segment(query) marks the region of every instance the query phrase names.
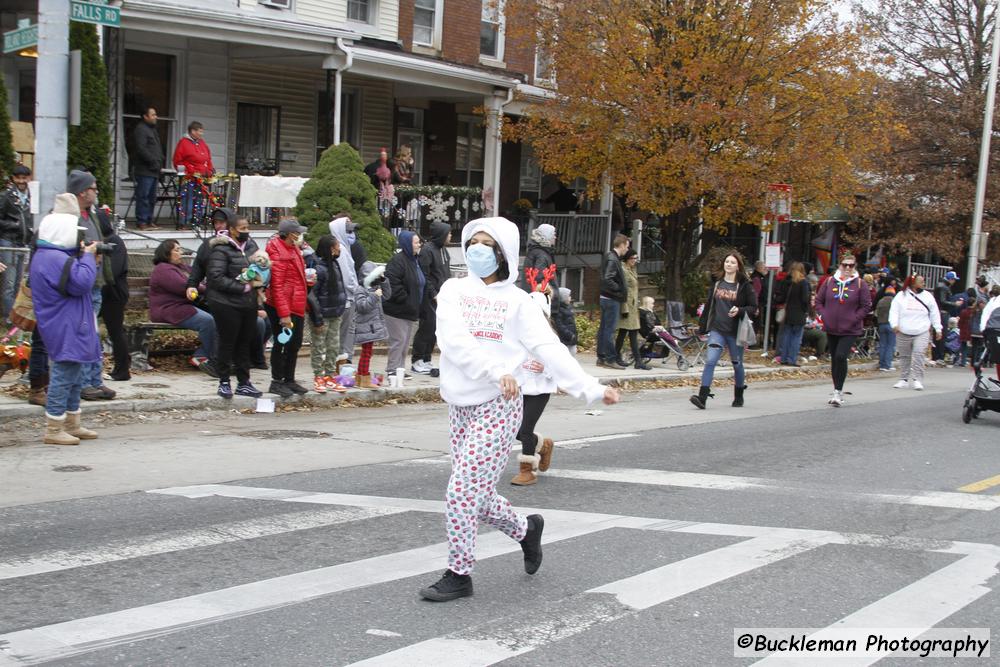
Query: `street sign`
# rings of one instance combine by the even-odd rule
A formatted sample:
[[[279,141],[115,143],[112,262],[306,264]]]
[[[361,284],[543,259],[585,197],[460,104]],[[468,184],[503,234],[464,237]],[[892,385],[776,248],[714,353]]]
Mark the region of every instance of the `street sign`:
[[[767,186],[767,202],[765,214],[765,219],[770,222],[783,223],[788,223],[791,219],[791,208],[792,186],[788,184],[778,183],[772,183]]]
[[[768,243],[765,247],[765,267],[769,270],[781,270],[782,266],[782,243]]]
[[[85,2],[81,0],[71,0],[71,8],[70,17],[72,21],[91,23],[113,27],[120,27],[121,23],[120,14],[120,8],[91,2]]]
[[[19,51],[23,49],[37,45],[38,39],[38,26],[36,24],[20,28],[4,33],[3,53],[9,53]]]

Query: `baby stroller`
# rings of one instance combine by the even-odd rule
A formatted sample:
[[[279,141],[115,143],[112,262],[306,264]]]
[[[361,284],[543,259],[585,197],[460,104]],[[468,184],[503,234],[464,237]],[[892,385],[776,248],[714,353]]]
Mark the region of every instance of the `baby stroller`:
[[[964,423],[968,424],[984,410],[1000,412],[1000,381],[990,377],[983,377],[982,368],[991,364],[993,358],[1000,357],[1000,343],[997,339],[997,330],[987,329],[988,340],[985,351],[980,360],[976,361],[972,364],[975,379],[963,406],[962,418]]]
[[[689,340],[695,334],[689,334],[685,328],[674,327],[670,329],[664,328],[655,314],[650,311],[640,309],[640,334],[643,338],[643,342],[640,347],[640,353],[644,361],[652,359],[661,359],[664,365],[672,352],[675,356],[678,370],[685,371],[691,366],[691,362],[686,358],[681,340],[678,336],[687,336]],[[670,317],[670,306],[668,302],[668,320]]]

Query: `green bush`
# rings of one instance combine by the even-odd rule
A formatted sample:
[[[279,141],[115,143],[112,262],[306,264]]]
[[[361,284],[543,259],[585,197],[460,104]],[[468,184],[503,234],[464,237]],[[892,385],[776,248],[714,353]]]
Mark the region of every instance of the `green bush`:
[[[685,274],[682,281],[682,294],[686,310],[690,314],[694,314],[699,305],[705,302],[710,284],[707,273],[703,269],[698,269]]]
[[[110,100],[105,66],[99,52],[96,28],[92,24],[70,22],[70,49],[81,51],[82,66],[81,71],[81,121],[80,126],[69,126],[67,164],[70,169],[83,167],[95,176],[99,192],[100,202],[111,203],[115,200],[110,163],[111,142],[108,124]]]
[[[577,348],[579,352],[586,352],[596,349],[597,334],[600,324],[599,310],[595,315],[595,311],[592,310],[587,312],[577,314],[575,318],[577,328],[578,338]]]
[[[9,177],[15,164],[15,155],[13,147],[13,141],[10,123],[11,119],[8,112],[8,96],[2,72],[0,72],[0,182],[6,181]]]
[[[354,223],[358,223],[357,235],[365,249],[370,260],[376,262],[387,262],[395,251],[396,240],[383,226],[377,211],[376,192],[364,170],[364,166],[356,150],[345,142],[325,149],[311,176],[298,195],[295,213],[300,223],[308,227],[307,240],[315,248],[319,237],[329,233],[329,223],[338,213],[346,212]]]

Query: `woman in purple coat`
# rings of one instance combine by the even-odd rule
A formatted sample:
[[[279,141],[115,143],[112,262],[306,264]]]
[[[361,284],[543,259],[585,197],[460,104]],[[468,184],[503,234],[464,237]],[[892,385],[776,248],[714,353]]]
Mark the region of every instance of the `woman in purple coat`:
[[[46,347],[51,367],[46,409],[46,428],[43,443],[59,445],[78,445],[81,439],[97,438],[96,432],[81,427],[80,397],[85,366],[101,362],[102,357],[91,293],[97,276],[96,244],[78,241],[78,219],[80,213],[76,196],[62,193],[56,197],[54,210],[41,221],[36,237],[36,250],[31,261],[29,277],[38,330]]]
[[[843,386],[847,375],[849,358],[856,339],[863,332],[863,320],[871,310],[871,291],[856,271],[856,258],[850,254],[845,254],[837,271],[818,288],[815,301],[815,308],[822,318],[828,342],[828,348],[831,359],[831,371],[834,388],[828,403],[836,407],[843,404]]]
[[[187,297],[188,283],[191,269],[183,260],[182,248],[177,240],[169,239],[161,242],[154,252],[154,267],[150,277],[149,298],[150,320],[169,324],[196,331],[201,344],[191,359],[191,364],[214,377],[218,377],[213,365],[216,351],[216,330],[214,318],[209,313],[196,307]]]

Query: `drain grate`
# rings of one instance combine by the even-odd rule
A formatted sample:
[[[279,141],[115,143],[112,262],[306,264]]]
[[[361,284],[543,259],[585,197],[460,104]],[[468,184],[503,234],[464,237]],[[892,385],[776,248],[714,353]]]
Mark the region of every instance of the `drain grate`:
[[[57,466],[53,467],[53,471],[58,472],[81,472],[93,470],[90,466],[78,465],[65,465],[63,466]]]
[[[242,436],[253,438],[272,440],[307,439],[318,439],[331,437],[330,433],[320,431],[302,430],[261,430],[241,433]]]

